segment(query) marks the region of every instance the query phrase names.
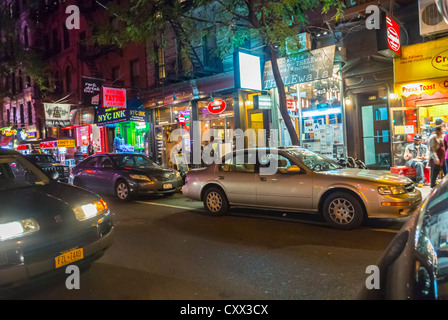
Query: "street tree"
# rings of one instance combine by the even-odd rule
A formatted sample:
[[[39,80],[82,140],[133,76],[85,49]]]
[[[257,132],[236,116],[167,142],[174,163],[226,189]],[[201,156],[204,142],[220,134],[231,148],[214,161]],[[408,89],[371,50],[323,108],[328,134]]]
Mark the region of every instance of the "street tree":
[[[279,94],[279,109],[288,131],[293,145],[299,145],[299,139],[287,108],[286,93],[277,61],[279,57],[285,56],[288,46],[288,54],[300,54],[301,49],[298,34],[307,27],[307,13],[314,10],[319,10],[323,13],[328,13],[331,9],[335,12],[334,19],[341,18],[344,7],[343,0],[288,0],[278,1],[256,0],[189,0],[185,1],[167,0],[132,0],[126,5],[111,5],[106,8],[110,13],[121,21],[123,27],[118,31],[106,27],[100,28],[96,41],[101,44],[109,44],[113,42],[120,45],[135,41],[145,43],[157,42],[163,46],[167,38],[167,25],[178,26],[183,30],[180,39],[182,46],[184,61],[188,55],[189,46],[212,30],[220,38],[219,45],[213,54],[223,57],[227,55],[250,39],[259,39],[264,46],[267,59],[271,61],[273,74]],[[154,59],[157,52],[152,52]]]

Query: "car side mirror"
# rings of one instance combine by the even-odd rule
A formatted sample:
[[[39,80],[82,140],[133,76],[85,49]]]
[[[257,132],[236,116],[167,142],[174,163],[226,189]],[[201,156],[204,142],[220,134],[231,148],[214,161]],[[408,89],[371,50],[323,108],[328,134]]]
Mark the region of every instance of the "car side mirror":
[[[300,167],[296,165],[292,165],[288,167],[287,170],[288,173],[300,173],[301,171]]]

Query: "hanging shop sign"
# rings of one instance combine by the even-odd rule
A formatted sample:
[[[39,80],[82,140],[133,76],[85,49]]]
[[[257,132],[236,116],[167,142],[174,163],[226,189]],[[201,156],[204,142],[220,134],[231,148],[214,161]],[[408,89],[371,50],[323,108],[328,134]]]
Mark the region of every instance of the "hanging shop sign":
[[[379,53],[392,58],[400,56],[401,52],[400,29],[398,23],[389,15],[384,12],[381,12],[380,23],[380,27],[377,31],[377,46]]]
[[[282,79],[285,86],[317,80],[321,79],[325,79],[333,76],[333,68],[335,52],[335,45],[326,47],[306,52],[301,53],[295,56],[279,58],[277,61]],[[266,90],[277,87],[276,82],[274,78],[271,61],[267,61],[265,65],[263,80],[263,90]]]
[[[83,105],[86,107],[90,107],[99,106],[100,104],[101,89],[103,84],[103,80],[101,79],[90,78],[86,77],[82,77],[82,97]]]
[[[126,89],[113,88],[107,87],[103,87],[103,107],[108,108],[117,108],[124,109],[127,107],[126,94]]]
[[[394,74],[396,83],[408,83],[413,81],[431,79],[433,78],[446,77],[448,69],[448,38],[442,38],[437,40],[408,46],[401,47],[401,56],[394,59]]]
[[[223,112],[226,108],[226,104],[224,100],[214,100],[209,103],[207,108],[210,113],[215,114],[219,114]]]
[[[70,125],[70,114],[71,104],[60,104],[48,103],[44,103],[45,113],[45,127],[56,127],[60,126],[65,127]]]

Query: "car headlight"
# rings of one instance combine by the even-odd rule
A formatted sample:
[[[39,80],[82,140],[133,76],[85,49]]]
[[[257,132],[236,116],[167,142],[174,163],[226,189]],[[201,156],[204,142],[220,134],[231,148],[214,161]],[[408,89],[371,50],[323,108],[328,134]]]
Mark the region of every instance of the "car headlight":
[[[381,186],[379,187],[378,188],[378,193],[382,195],[398,195],[407,193],[407,190],[403,187],[405,186]]]
[[[181,173],[178,171],[176,171],[176,178],[181,178]]]
[[[3,241],[21,237],[28,235],[39,230],[40,228],[37,222],[33,219],[23,219],[25,220],[20,220],[2,224],[0,224],[0,241]]]
[[[137,180],[141,180],[150,181],[152,180],[148,177],[144,175],[129,174],[131,175],[129,175],[130,177],[131,178]]]
[[[102,200],[94,202],[77,207],[76,206],[73,210],[75,213],[77,220],[80,221],[86,220],[94,217],[103,213],[107,212],[108,208],[106,202]]]

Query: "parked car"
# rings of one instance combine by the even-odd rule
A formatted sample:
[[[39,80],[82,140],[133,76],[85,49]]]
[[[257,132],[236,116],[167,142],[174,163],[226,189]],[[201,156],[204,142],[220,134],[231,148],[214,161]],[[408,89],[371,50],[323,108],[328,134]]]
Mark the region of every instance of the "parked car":
[[[420,207],[418,207],[389,245],[377,263],[380,278],[379,288],[369,289],[363,285],[359,299],[392,300],[428,300],[439,299],[444,300],[448,299],[448,180],[446,176],[439,185],[431,191]]]
[[[101,193],[115,194],[120,200],[129,200],[132,195],[158,194],[161,195],[172,195],[182,187],[183,181],[179,172],[173,169],[165,168],[160,166],[147,157],[140,154],[118,153],[111,153],[109,154],[100,154],[89,157],[72,169],[73,183],[78,186]]]
[[[231,205],[258,207],[268,209],[322,213],[328,223],[334,227],[349,229],[360,226],[365,218],[397,218],[406,216],[421,203],[421,193],[409,178],[399,176],[385,171],[345,168],[333,161],[308,150],[296,146],[287,148],[243,150],[224,157],[221,164],[213,164],[204,169],[194,169],[187,173],[183,193],[186,197],[204,202],[205,208],[210,215],[220,215],[226,213]]]
[[[0,149],[0,294],[7,295],[14,288],[37,278],[47,275],[51,275],[69,264],[89,264],[101,256],[112,243],[114,232],[114,228],[107,204],[97,195],[84,189],[55,181],[46,176],[43,172],[19,153]]]
[[[49,177],[57,180],[61,182],[69,182],[70,171],[69,166],[62,164],[56,160],[50,155],[44,154],[30,154],[28,155],[24,155],[25,158],[37,166]]]

